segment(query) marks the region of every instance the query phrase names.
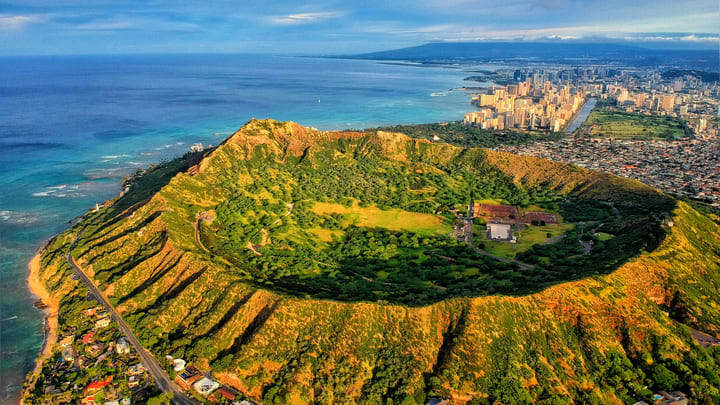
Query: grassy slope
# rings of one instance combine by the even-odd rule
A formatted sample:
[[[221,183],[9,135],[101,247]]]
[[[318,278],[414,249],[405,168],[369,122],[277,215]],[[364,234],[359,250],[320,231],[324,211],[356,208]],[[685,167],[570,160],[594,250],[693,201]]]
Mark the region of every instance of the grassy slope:
[[[465,400],[480,398],[512,400],[560,398],[610,403],[628,400],[627,387],[633,384],[631,376],[616,376],[608,365],[620,360],[651,364],[694,356],[707,356],[675,319],[712,334],[720,333],[719,281],[720,233],[718,226],[682,203],[673,211],[675,225],[657,250],[646,253],[608,275],[558,285],[529,296],[454,299],[418,308],[376,303],[349,303],[287,297],[250,286],[221,263],[205,256],[193,239],[196,212],[215,206],[224,196],[217,179],[225,177],[258,144],[280,155],[304,155],[309,137],[332,138],[338,134],[315,134],[292,124],[253,122],[202,161],[199,175],[178,174],[156,195],[120,219],[105,211],[88,215],[84,221],[53,240],[43,253],[43,275],[49,288],[60,295],[74,290],[63,256],[72,235],[79,234],[81,241],[73,255],[94,272],[96,279],[116,301],[130,323],[157,355],[199,353],[196,363],[205,368],[216,358],[223,380],[250,395],[270,401],[279,397],[281,402],[368,402],[419,398],[424,391]],[[545,161],[499,153],[487,153],[486,160],[511,176],[519,183],[549,187],[568,193],[583,193],[621,204],[636,199],[662,204],[660,194],[634,182]],[[388,156],[405,159],[407,140],[385,134],[369,139]],[[427,160],[442,160],[461,151],[446,145],[424,146]],[[716,388],[704,389],[708,395],[718,395]]]

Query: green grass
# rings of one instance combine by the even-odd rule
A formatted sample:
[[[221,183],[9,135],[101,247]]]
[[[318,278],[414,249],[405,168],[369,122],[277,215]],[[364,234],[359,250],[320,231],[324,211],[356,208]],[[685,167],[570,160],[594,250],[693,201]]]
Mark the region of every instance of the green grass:
[[[527,251],[534,245],[542,243],[552,237],[560,235],[573,228],[573,224],[555,224],[543,226],[530,226],[519,232],[515,231],[514,233],[517,237],[517,243],[503,242],[488,240],[486,230],[481,226],[477,227],[474,238],[476,243],[483,243],[486,251],[495,255],[511,259],[520,253]],[[546,236],[550,233],[550,237]]]
[[[505,200],[501,199],[497,199],[485,198],[487,199],[476,200],[473,202],[481,204],[498,205],[503,204],[507,204],[509,203]],[[539,209],[537,210],[541,210],[543,209]]]
[[[613,235],[607,233],[599,232],[597,233],[595,233],[595,235],[599,240],[604,241],[608,240],[614,237],[613,236]]]
[[[394,231],[407,231],[422,235],[448,235],[452,233],[452,226],[447,220],[440,216],[431,214],[412,212],[399,209],[382,210],[374,206],[362,207],[355,203],[350,207],[335,203],[316,202],[311,211],[319,215],[341,214],[346,217],[346,226],[352,224],[362,227],[387,229]]]
[[[654,116],[601,109],[596,108],[592,111],[584,124],[588,126],[597,125],[598,127],[589,131],[590,135],[594,137],[607,137],[632,140],[671,140],[683,137],[686,135],[685,131],[681,123],[676,118],[658,116]]]
[[[340,239],[345,233],[341,230],[333,230],[318,227],[307,230],[316,236],[319,241],[326,242],[332,242],[336,238]]]

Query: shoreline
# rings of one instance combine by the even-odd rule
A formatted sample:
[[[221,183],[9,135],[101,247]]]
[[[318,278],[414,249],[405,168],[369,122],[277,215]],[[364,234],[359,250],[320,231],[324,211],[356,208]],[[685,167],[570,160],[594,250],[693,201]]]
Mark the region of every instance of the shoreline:
[[[59,302],[53,298],[40,278],[40,272],[41,266],[40,262],[42,249],[39,249],[28,264],[29,273],[27,279],[27,284],[31,293],[34,295],[43,306],[39,306],[36,301],[34,306],[38,309],[43,311],[44,315],[44,321],[43,325],[44,333],[43,345],[35,361],[35,365],[31,373],[31,377],[25,381],[29,382],[28,387],[34,386],[37,377],[42,370],[42,364],[52,354],[52,350],[57,340]],[[21,394],[20,404],[23,404],[22,398],[26,389],[23,389],[23,394]]]

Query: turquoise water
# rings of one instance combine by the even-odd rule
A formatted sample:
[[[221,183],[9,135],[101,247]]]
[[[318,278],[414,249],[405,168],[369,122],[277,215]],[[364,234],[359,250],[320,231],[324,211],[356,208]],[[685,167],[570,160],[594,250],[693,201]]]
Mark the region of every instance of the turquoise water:
[[[470,107],[467,93],[451,89],[460,87],[468,74],[458,69],[393,65],[367,61],[260,56],[137,56],[0,58],[0,297],[0,403],[16,402],[24,376],[31,368],[43,341],[42,314],[31,306],[35,300],[26,287],[27,263],[44,240],[66,227],[68,221],[118,192],[121,177],[136,169],[183,153],[194,143],[217,144],[251,118],[272,117],[322,129],[362,128],[388,124],[459,120]]]

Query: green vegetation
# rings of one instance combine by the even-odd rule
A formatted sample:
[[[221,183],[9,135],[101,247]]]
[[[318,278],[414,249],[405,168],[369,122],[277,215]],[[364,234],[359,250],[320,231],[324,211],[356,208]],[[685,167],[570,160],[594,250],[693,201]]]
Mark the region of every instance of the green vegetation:
[[[650,398],[658,390],[682,390],[695,403],[720,403],[720,348],[700,346],[691,336],[689,327],[714,335],[720,335],[720,227],[706,215],[640,183],[545,160],[476,149],[469,149],[382,133],[333,133],[312,131],[293,124],[254,120],[201,160],[197,170],[165,174],[145,187],[139,178],[124,199],[138,202],[119,212],[116,204],[85,216],[82,221],[50,242],[42,253],[43,280],[59,298],[78,290],[63,257],[72,239],[79,237],[73,255],[94,277],[147,348],[160,359],[169,354],[227,378],[243,395],[269,404],[298,403],[421,404],[434,397],[475,404],[508,403],[632,403]],[[531,226],[522,231],[517,258],[534,265],[531,270],[484,256],[447,235],[456,210],[463,210],[471,195],[477,201],[508,203],[534,211],[550,211],[562,217],[561,225]],[[60,323],[73,323],[71,310]],[[149,198],[146,191],[165,183]]]
[[[559,238],[567,231],[573,228],[573,224],[554,224],[556,225],[534,226],[530,226],[518,232],[513,232],[517,238],[517,243],[513,243],[493,241],[487,237],[487,233],[481,225],[475,232],[476,236],[473,240],[476,244],[488,252],[498,256],[511,259],[516,257],[518,254],[529,250],[532,246],[554,240],[553,238]]]
[[[659,116],[646,115],[624,112],[606,108],[600,108],[596,107],[589,115],[583,126],[598,126],[589,130],[589,135],[595,137],[607,137],[620,139],[637,140],[672,140],[688,136],[684,127],[676,118]]]
[[[398,209],[382,210],[372,206],[360,207],[355,201],[352,206],[348,207],[335,203],[317,203],[313,205],[312,210],[315,214],[322,216],[329,215],[333,216],[340,215],[344,220],[341,224],[342,226],[355,225],[359,227],[380,228],[395,231],[406,231],[423,236],[438,235],[449,236],[452,232],[452,224],[448,219],[437,215],[413,212]]]
[[[688,75],[698,78],[704,82],[711,83],[715,82],[720,81],[720,74],[717,72],[711,72],[698,70],[676,69],[670,69],[662,72],[663,79],[667,80],[685,76]]]
[[[520,254],[524,261],[548,265],[547,269],[520,270],[516,264],[506,264],[478,254],[453,238],[454,209],[465,210],[471,194],[479,200],[504,201],[522,206],[547,207],[571,222],[585,221],[604,222],[602,231],[618,235],[631,232],[615,218],[608,204],[596,200],[572,198],[548,189],[521,186],[486,162],[483,150],[472,149],[446,161],[432,161],[424,150],[431,144],[407,145],[400,149],[409,158],[405,161],[392,160],[382,155],[364,140],[339,139],[314,149],[310,156],[287,157],[281,162],[257,146],[251,159],[234,163],[234,171],[242,180],[227,179],[222,183],[227,199],[213,208],[217,216],[212,225],[200,224],[200,236],[214,257],[221,257],[231,263],[239,276],[256,287],[273,289],[291,295],[352,301],[384,301],[415,305],[422,305],[457,296],[480,296],[499,293],[517,295],[537,291],[554,283],[607,272],[639,253],[645,245],[629,242],[636,234],[596,244],[591,254],[585,255],[572,225],[530,226],[522,232],[518,244],[478,240],[490,252],[510,259]],[[643,231],[662,239],[658,221],[642,216]],[[565,271],[551,268],[576,253],[584,257],[569,261],[584,264]],[[547,238],[565,234],[561,242],[540,246]]]
[[[559,133],[549,133],[514,131],[507,130],[503,131],[492,131],[466,125],[460,122],[417,124],[390,126],[367,130],[365,132],[373,132],[378,130],[402,133],[414,138],[433,140],[436,135],[444,142],[463,147],[477,147],[492,148],[504,145],[521,145],[539,141],[549,141],[561,139],[563,135]]]

